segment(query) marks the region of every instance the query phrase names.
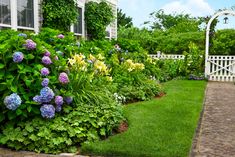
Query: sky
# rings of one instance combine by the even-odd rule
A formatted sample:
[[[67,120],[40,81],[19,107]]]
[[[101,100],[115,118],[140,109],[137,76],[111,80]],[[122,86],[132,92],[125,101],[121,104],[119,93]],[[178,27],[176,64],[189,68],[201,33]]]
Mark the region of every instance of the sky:
[[[162,9],[167,13],[186,13],[196,17],[197,16],[205,16],[212,15],[216,12],[214,11],[221,9],[230,8],[235,5],[235,0],[118,0],[118,8],[122,9],[124,13],[128,16],[132,17],[134,26],[139,27],[143,27],[143,23],[150,20],[149,15],[151,13],[160,9]],[[224,16],[220,16],[219,21],[220,21],[217,26],[217,29],[230,28],[235,28],[235,17],[233,16],[226,16],[230,19],[228,20],[228,24],[223,24],[223,20]]]

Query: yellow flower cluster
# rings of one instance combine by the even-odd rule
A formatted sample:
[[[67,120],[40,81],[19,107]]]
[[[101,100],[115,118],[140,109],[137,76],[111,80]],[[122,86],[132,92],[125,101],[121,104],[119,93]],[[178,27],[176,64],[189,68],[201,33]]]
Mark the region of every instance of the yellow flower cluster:
[[[154,65],[156,64],[151,57],[148,57],[146,61]]]
[[[125,66],[129,69],[126,69],[130,72],[134,70],[143,70],[145,68],[144,64],[140,63],[135,63],[131,60],[129,59],[127,60],[126,60],[124,64],[125,64]]]
[[[108,68],[107,67],[104,62],[100,61],[101,60],[96,60],[94,64],[94,69],[98,72],[102,74],[103,74],[107,75],[109,72]]]
[[[70,57],[68,60],[68,63],[74,67],[77,69],[75,70],[79,70],[86,71],[87,69],[87,63],[85,61],[85,56],[82,54],[77,55],[79,54],[74,55],[71,59]]]

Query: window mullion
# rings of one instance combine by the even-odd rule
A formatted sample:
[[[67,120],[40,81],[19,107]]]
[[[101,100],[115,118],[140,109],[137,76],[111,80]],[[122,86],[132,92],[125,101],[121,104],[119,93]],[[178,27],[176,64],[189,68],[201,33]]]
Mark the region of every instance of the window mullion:
[[[10,1],[11,9],[11,25],[12,29],[17,30],[17,0],[12,0]]]

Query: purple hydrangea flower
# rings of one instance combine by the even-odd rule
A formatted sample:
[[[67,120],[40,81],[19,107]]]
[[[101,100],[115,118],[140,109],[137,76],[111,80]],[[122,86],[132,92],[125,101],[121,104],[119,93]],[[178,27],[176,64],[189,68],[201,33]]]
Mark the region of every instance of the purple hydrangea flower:
[[[60,72],[59,78],[59,82],[63,84],[67,84],[69,81],[69,79],[66,73],[62,72],[61,74]]]
[[[16,110],[21,104],[22,100],[21,100],[20,96],[15,93],[11,94],[10,96],[6,96],[4,100],[4,103],[8,109],[12,110]]]
[[[46,76],[50,74],[48,73],[50,73],[48,68],[45,67],[41,69],[41,74],[42,76]]]
[[[63,103],[63,97],[61,96],[56,96],[55,99],[55,104],[60,106],[63,105],[64,101]]]
[[[33,96],[33,101],[38,103],[41,104],[42,103],[41,98],[41,96],[37,95],[34,97]]]
[[[71,104],[73,100],[73,97],[67,96],[69,97],[65,97],[64,99],[67,104]]]
[[[22,62],[22,61],[24,57],[23,53],[21,52],[14,52],[13,55],[13,61],[16,63],[18,63]]]
[[[42,105],[40,109],[42,117],[45,118],[51,119],[52,118],[55,116],[55,107],[53,105],[49,104],[44,104],[43,107]]]
[[[57,37],[61,39],[65,38],[64,37],[64,35],[63,34],[59,34]]]
[[[56,105],[55,110],[57,111],[55,112],[60,112],[62,110],[62,106],[60,105]]]
[[[41,81],[41,85],[44,87],[47,87],[49,83],[49,79],[48,78],[44,78],[42,82]]]
[[[27,43],[23,46],[25,46],[27,50],[32,50],[36,49],[36,43],[30,39],[27,39],[26,42]]]
[[[27,38],[27,35],[23,33],[21,33],[17,35],[25,38]]]
[[[54,97],[54,93],[53,90],[48,87],[45,87],[41,89],[40,94],[41,102],[43,103],[47,103],[51,101]]]
[[[52,62],[50,58],[51,57],[45,56],[42,58],[42,63],[46,65],[48,65],[52,64]]]
[[[46,52],[45,51],[44,56],[48,56],[49,57],[51,55],[49,51],[47,49]]]

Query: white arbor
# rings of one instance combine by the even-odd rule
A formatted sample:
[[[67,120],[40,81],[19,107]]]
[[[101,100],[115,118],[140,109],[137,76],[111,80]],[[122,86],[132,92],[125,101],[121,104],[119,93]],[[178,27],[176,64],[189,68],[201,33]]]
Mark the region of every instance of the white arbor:
[[[205,77],[212,81],[235,81],[235,56],[231,56],[213,55],[209,55],[209,39],[210,28],[213,21],[215,19],[220,16],[225,15],[230,15],[235,16],[235,12],[231,10],[225,10],[221,11],[212,16],[207,25],[206,32],[206,38],[205,61]]]

